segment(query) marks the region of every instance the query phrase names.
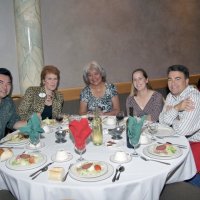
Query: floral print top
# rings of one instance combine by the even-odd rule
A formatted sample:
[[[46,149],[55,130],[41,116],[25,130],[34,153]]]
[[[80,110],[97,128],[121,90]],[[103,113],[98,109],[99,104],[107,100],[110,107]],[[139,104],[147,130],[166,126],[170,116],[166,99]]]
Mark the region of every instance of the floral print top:
[[[106,91],[105,89],[105,94],[101,97],[97,97],[93,96],[92,91],[91,93],[91,88],[88,86],[85,87],[81,92],[80,97],[80,101],[86,102],[87,103],[87,107],[88,111],[94,111],[96,107],[100,108],[102,112],[108,112],[112,111],[112,97],[118,95],[116,87],[111,83],[105,83]]]

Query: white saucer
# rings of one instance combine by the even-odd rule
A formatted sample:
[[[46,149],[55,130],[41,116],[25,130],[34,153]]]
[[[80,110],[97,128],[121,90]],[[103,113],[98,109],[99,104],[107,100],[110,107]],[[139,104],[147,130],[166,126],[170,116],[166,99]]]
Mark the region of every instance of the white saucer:
[[[133,158],[129,155],[127,156],[127,160],[125,161],[119,161],[114,159],[115,154],[114,156],[114,154],[110,156],[110,161],[116,163],[121,164],[130,162],[132,159]]]
[[[44,147],[45,145],[45,143],[44,142],[40,142],[38,145],[34,146],[30,144],[30,143],[26,145],[26,148],[31,150],[40,149]]]
[[[56,160],[56,154],[52,155],[51,159],[53,160],[51,161],[58,162],[66,162],[72,159],[73,157],[73,155],[69,152],[67,152],[68,156],[67,158],[61,161],[62,160]]]

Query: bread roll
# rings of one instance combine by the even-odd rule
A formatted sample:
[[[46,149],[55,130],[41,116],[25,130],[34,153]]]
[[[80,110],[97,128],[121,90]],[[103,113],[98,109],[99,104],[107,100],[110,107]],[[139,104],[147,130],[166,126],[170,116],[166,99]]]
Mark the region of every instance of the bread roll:
[[[12,157],[13,155],[13,151],[9,148],[0,148],[0,161],[4,161]]]
[[[51,180],[57,181],[61,181],[64,176],[65,172],[64,168],[60,167],[54,167],[48,170],[48,179]]]

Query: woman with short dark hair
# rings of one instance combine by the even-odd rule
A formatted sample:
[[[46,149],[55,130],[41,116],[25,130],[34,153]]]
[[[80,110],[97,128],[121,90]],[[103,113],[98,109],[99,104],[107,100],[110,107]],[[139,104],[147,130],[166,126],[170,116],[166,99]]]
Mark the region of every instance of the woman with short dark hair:
[[[80,98],[80,108],[79,113],[82,115],[86,114],[89,111],[94,111],[96,107],[97,108],[101,109],[101,114],[104,115],[115,115],[119,112],[120,108],[119,103],[119,99],[116,87],[111,83],[106,82],[106,73],[104,69],[95,61],[93,61],[91,62],[85,66],[83,73],[83,78],[86,84],[86,87],[81,91]]]

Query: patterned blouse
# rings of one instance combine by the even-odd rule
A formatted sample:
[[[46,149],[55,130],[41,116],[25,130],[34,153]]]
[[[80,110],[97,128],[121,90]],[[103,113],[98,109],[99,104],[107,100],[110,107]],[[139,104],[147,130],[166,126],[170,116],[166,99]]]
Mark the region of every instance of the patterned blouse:
[[[95,110],[95,106],[96,107],[100,108],[103,112],[108,112],[112,111],[112,97],[118,95],[116,87],[111,83],[105,83],[106,90],[104,96],[102,97],[97,97],[93,96],[93,95],[89,86],[86,86],[81,92],[80,97],[80,101],[86,102],[87,103],[87,107],[88,111],[90,111]]]
[[[5,129],[6,127],[12,129],[15,123],[20,120],[20,118],[17,114],[16,112],[15,105],[12,99],[8,95],[8,97],[2,99],[0,103],[0,139],[4,137],[5,135]]]
[[[128,96],[126,102],[126,107],[128,112],[129,108],[129,107],[133,107],[134,113],[136,115],[139,117],[143,116],[144,115],[151,115],[152,121],[158,121],[159,119],[159,114],[161,113],[164,103],[163,97],[160,93],[155,91],[152,95],[151,97],[144,108],[145,109],[141,109],[140,107],[135,100],[133,96]]]
[[[44,87],[34,86],[36,87],[29,87],[26,91],[24,96],[18,108],[18,112],[22,120],[28,120],[30,117],[34,112],[39,113],[43,113],[45,106],[45,96],[46,96]],[[54,91],[52,99],[52,118],[54,118],[59,114],[60,114],[62,110],[63,100],[64,102],[63,96],[60,92],[56,91]]]

